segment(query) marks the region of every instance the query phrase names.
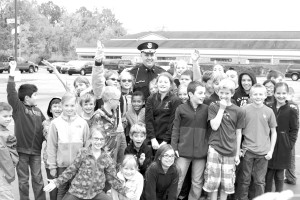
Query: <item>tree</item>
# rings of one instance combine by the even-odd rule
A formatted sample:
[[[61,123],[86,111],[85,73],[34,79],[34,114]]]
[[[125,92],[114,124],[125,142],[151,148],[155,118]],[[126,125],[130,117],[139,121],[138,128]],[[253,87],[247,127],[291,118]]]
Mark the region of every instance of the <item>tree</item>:
[[[52,2],[53,1],[49,1],[46,3],[42,3],[39,7],[39,12],[42,14],[47,17],[47,18],[51,24],[55,24],[59,22],[60,22],[61,17],[64,11],[64,10],[57,5]]]

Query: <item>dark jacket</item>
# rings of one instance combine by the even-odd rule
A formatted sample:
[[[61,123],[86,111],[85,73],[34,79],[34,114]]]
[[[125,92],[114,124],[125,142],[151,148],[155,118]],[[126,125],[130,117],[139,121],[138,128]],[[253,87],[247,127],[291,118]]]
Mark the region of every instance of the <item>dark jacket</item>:
[[[164,69],[158,66],[154,66],[150,69],[145,66],[144,64],[141,64],[134,67],[134,68],[130,70],[130,73],[134,76],[135,82],[133,89],[134,93],[136,91],[142,91],[146,100],[150,95],[149,87],[149,83],[161,73],[166,71]]]
[[[176,108],[181,104],[181,100],[175,95],[169,92],[164,98],[165,99],[161,100],[161,94],[157,93],[150,96],[147,101],[146,106],[146,117],[145,115],[146,123],[147,136],[150,140],[154,138],[155,138],[160,142],[164,141],[168,143],[172,142],[171,141],[171,138],[173,123],[175,115]]]
[[[131,154],[135,156],[136,156],[137,160],[138,161],[142,153],[146,154],[145,155],[145,159],[143,163],[143,165],[139,165],[141,164],[138,162],[139,168],[139,172],[144,176],[146,171],[148,167],[151,163],[153,158],[153,153],[151,148],[144,142],[140,148],[138,152],[134,146],[132,140],[125,150],[124,155]]]
[[[269,107],[273,107],[271,106],[274,104],[275,98],[274,96],[267,96],[267,97],[264,102],[265,105]]]
[[[179,172],[175,164],[170,167],[166,173],[164,171],[162,168],[161,164],[158,162],[153,162],[149,167],[146,172],[144,189],[142,195],[141,200],[176,200],[177,198],[177,191],[179,175]]]
[[[250,71],[246,71],[241,73],[238,78],[238,83],[239,87],[237,88],[235,93],[233,97],[232,97],[235,101],[237,106],[242,107],[247,104],[249,103],[249,98],[250,98],[249,94],[247,94],[243,88],[241,83],[242,77],[242,76],[246,74],[247,75],[251,78],[252,82],[252,85],[256,84],[257,82],[255,75],[251,72]]]
[[[199,105],[195,111],[191,104],[189,100],[188,102],[179,106],[176,111],[175,116],[172,135],[172,140],[171,144],[175,151],[178,150],[180,157],[184,157],[193,159],[194,158],[199,159],[206,158],[208,149],[208,137],[207,133],[208,125],[207,118],[208,120],[208,106],[204,104]]]
[[[31,155],[41,155],[42,144],[44,139],[43,134],[43,129],[42,122],[46,119],[40,109],[34,106],[29,106],[25,104],[19,100],[17,90],[16,92],[14,78],[10,76],[8,81],[7,88],[7,95],[8,103],[12,106],[13,110],[13,117],[15,124],[15,128],[14,132],[17,139],[17,151],[23,153]]]
[[[291,156],[292,150],[296,142],[298,134],[299,125],[299,121],[298,106],[295,104],[286,101],[286,104],[280,107],[277,112],[276,105],[276,99],[272,106],[272,108],[276,117],[278,125],[276,129],[277,133],[277,140],[275,145],[273,154],[272,158],[268,163],[268,167],[272,169],[291,169]]]

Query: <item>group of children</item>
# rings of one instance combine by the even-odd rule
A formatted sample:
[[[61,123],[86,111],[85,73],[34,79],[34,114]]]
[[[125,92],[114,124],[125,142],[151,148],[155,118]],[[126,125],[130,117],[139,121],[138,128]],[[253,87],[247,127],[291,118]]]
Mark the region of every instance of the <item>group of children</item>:
[[[30,84],[23,84],[16,92],[14,78],[16,62],[10,62],[11,68],[7,87],[8,103],[0,103],[1,152],[0,173],[4,173],[6,179],[0,179],[0,196],[13,200],[10,183],[14,178],[13,166],[17,166],[19,182],[20,199],[29,199],[29,166],[31,173],[32,183],[35,199],[45,199],[45,191],[50,192],[50,200],[91,199],[134,199],[150,200],[200,199],[203,190],[208,193],[211,200],[225,200],[229,194],[232,199],[251,199],[271,190],[274,179],[277,192],[282,190],[284,179],[284,169],[291,169],[292,150],[296,141],[298,132],[298,106],[288,99],[290,89],[286,83],[276,80],[282,75],[277,71],[263,84],[256,83],[256,77],[250,72],[246,71],[238,75],[234,69],[230,69],[225,72],[222,66],[216,65],[212,71],[207,71],[201,74],[198,64],[199,52],[192,53],[193,69],[189,70],[187,65],[182,61],[173,75],[167,72],[162,73],[149,84],[150,97],[146,99],[141,91],[133,91],[134,77],[126,70],[119,75],[116,71],[104,71],[101,58],[97,54],[92,76],[92,84],[84,77],[78,76],[74,82],[74,91],[66,84],[50,63],[43,61],[52,68],[67,90],[62,98],[56,96],[50,100],[47,112],[48,120],[36,106],[37,86]],[[43,156],[49,184],[44,187],[41,171],[41,151],[43,141],[46,141]],[[15,122],[15,137],[8,134],[6,128],[12,117]],[[189,194],[180,194],[184,187],[189,187]]]

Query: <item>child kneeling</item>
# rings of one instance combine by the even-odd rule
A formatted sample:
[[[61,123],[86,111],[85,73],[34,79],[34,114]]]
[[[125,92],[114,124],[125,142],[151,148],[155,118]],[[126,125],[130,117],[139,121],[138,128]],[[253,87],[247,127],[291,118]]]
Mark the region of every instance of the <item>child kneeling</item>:
[[[132,192],[128,192],[128,188],[124,187],[121,181],[116,178],[116,170],[115,165],[112,159],[109,155],[103,148],[105,144],[105,137],[103,129],[93,127],[91,130],[91,146],[89,147],[82,148],[77,155],[73,163],[57,178],[49,181],[48,185],[44,187],[44,191],[48,192],[68,181],[74,177],[72,181],[71,186],[67,194],[65,195],[64,200],[70,200],[75,198],[82,199],[105,200],[109,200],[112,198],[103,192],[106,179],[112,186],[116,190],[120,193],[129,198],[133,198]]]

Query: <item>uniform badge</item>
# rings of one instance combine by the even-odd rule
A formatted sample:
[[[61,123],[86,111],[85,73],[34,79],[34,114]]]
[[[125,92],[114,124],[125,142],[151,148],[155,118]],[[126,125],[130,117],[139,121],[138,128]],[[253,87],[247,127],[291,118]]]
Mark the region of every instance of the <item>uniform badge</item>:
[[[147,46],[150,50],[152,47],[152,43],[148,43]]]

